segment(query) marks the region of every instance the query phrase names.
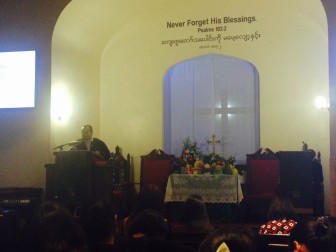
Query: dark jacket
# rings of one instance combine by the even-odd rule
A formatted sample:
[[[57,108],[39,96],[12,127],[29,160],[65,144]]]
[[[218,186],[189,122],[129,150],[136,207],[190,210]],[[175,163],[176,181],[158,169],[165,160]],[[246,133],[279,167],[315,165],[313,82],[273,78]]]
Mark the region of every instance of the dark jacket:
[[[103,156],[104,160],[108,160],[110,157],[110,152],[108,148],[105,143],[101,140],[97,138],[93,138],[91,142],[90,149],[90,151],[99,151],[102,156]],[[74,145],[74,149],[79,150],[87,150],[86,144],[84,140],[82,139],[78,140],[81,141],[75,147]]]

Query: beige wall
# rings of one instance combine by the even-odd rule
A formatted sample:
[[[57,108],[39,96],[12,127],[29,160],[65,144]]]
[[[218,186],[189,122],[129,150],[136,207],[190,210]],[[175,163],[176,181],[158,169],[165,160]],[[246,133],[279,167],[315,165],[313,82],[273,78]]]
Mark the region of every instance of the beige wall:
[[[249,61],[256,66],[260,75],[260,85],[261,147],[270,147],[273,151],[288,150],[301,150],[303,140],[312,148],[321,151],[326,183],[326,198],[328,198],[329,166],[329,121],[328,114],[314,108],[314,100],[317,95],[329,96],[328,63],[328,45],[327,24],[322,2],[313,0],[277,1],[217,1],[208,2],[191,0],[182,2],[162,1],[156,4],[151,1],[144,1],[140,8],[135,1],[102,1],[98,6],[108,12],[108,16],[96,20],[96,30],[92,29],[89,13],[85,13],[86,17],[79,15],[78,8],[85,5],[80,1],[74,0],[63,13],[54,33],[53,68],[74,69],[71,78],[61,70],[53,71],[53,86],[58,78],[63,79],[66,85],[70,86],[73,104],[82,103],[82,97],[86,97],[87,107],[74,107],[74,115],[64,127],[52,122],[54,145],[74,138],[78,131],[78,123],[83,122],[93,123],[99,129],[98,136],[104,139],[111,149],[117,144],[132,155],[134,160],[135,182],[139,181],[139,169],[140,155],[145,154],[154,148],[163,148],[163,79],[166,72],[172,65],[193,57],[210,53],[229,55]],[[255,16],[258,21],[251,23],[225,23],[227,32],[199,32],[197,26],[187,25],[187,20],[199,20],[210,19],[205,27],[214,29],[225,24],[215,25],[210,23],[212,17],[237,16]],[[162,41],[195,37],[235,35],[255,34],[260,33],[260,38],[249,41],[238,40],[234,41],[182,43],[177,46],[162,45]],[[71,33],[71,24],[78,29],[77,25],[83,25],[77,44],[83,51],[77,49],[68,56],[59,54],[71,44],[65,38],[64,32]],[[178,22],[186,22],[184,26],[179,28],[167,28],[167,21]],[[87,69],[88,59],[85,55],[90,52],[92,57],[91,69]],[[222,48],[199,48],[207,45],[216,45]],[[89,50],[94,40],[99,49]],[[93,83],[97,78],[98,71],[100,75],[100,81]],[[76,66],[72,66],[72,61],[76,61]],[[100,98],[100,106],[96,105]],[[87,39],[83,40],[86,32]]]
[[[95,128],[95,134],[105,140],[111,149],[117,144],[133,156],[138,180],[139,155],[147,152],[153,148],[162,146],[162,82],[165,71],[173,64],[200,54],[215,53],[231,55],[245,59],[256,65],[260,74],[261,96],[261,144],[275,150],[300,150],[302,140],[308,142],[310,147],[321,151],[326,181],[326,200],[328,200],[329,164],[328,114],[314,109],[313,102],[315,95],[328,95],[328,73],[326,45],[327,39],[325,17],[320,1],[314,0],[279,1],[270,3],[265,1],[210,1],[203,7],[204,1],[161,1],[157,5],[151,1],[121,1],[101,0],[97,1],[67,0],[50,1],[38,0],[27,3],[17,0],[0,2],[0,51],[34,49],[38,50],[37,105],[36,109],[20,110],[0,110],[0,186],[44,186],[44,163],[53,162],[52,147],[79,137],[79,128],[84,123],[92,123]],[[169,32],[164,28],[166,21],[209,17],[220,15],[258,15],[258,22],[252,25],[253,29],[258,29],[263,37],[253,43],[224,42],[221,50],[200,50],[196,44],[171,48],[160,44],[161,40],[183,35],[190,36],[197,32],[192,27],[184,30],[173,29]],[[50,77],[54,86],[65,86],[71,99],[69,104],[73,113],[68,121],[49,120]],[[50,48],[53,28],[60,12],[69,1],[69,5],[62,14],[54,31],[52,58]],[[251,31],[250,26],[230,26],[231,31]]]
[[[36,50],[36,56],[37,60],[36,65],[36,107],[29,109],[0,109],[0,187],[44,187],[45,175],[45,171],[44,164],[52,161],[50,155],[50,120],[49,116],[51,65],[50,66],[51,50],[51,38],[54,27],[59,14],[69,1],[65,0],[51,1],[42,0],[28,1],[13,0],[9,1],[1,1],[0,6],[0,51],[11,51]]]
[[[222,49],[199,49],[199,44],[183,44],[176,47],[163,46],[159,43],[164,39],[183,38],[190,36],[198,36],[194,28],[166,30],[165,25],[166,20],[180,20],[195,19],[203,17],[221,16],[222,11],[212,10],[212,14],[204,14],[203,10],[205,6],[200,6],[198,14],[195,8],[192,14],[182,13],[170,19],[170,13],[174,13],[174,8],[170,9],[163,8],[164,13],[139,16],[136,20],[129,24],[116,35],[117,39],[113,36],[105,51],[102,61],[102,102],[112,100],[112,107],[122,107],[122,110],[116,110],[111,117],[101,119],[103,132],[116,143],[126,143],[122,145],[132,153],[136,161],[140,154],[148,152],[152,147],[162,147],[162,127],[163,117],[162,96],[163,76],[171,65],[198,55],[209,53],[226,54],[244,59],[257,66],[260,76],[261,102],[261,145],[269,147],[275,150],[297,150],[301,148],[301,140],[307,141],[311,147],[321,150],[323,154],[325,167],[328,167],[329,148],[328,144],[328,114],[315,109],[313,104],[315,96],[319,94],[328,96],[328,65],[326,31],[326,24],[324,20],[312,27],[310,17],[298,19],[296,13],[284,4],[276,7],[283,10],[276,14],[280,17],[286,12],[286,22],[279,24],[274,16],[269,14],[270,5],[263,4],[264,8],[247,12],[242,12],[234,8],[229,11],[224,5],[225,13],[230,16],[255,15],[259,21],[252,28],[245,25],[230,25],[231,34],[242,34],[240,28],[249,32],[259,31],[263,37],[253,42],[221,42]],[[321,48],[318,52],[314,53],[316,47]],[[323,11],[319,3],[319,10]],[[320,141],[322,137],[326,141]],[[316,121],[317,125],[311,122]],[[105,108],[101,110],[107,112]]]

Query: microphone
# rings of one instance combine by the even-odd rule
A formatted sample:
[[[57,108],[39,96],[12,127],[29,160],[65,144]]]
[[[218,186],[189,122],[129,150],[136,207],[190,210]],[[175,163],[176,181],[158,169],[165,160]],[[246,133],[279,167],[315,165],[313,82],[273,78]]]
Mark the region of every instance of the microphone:
[[[79,140],[75,140],[75,141],[68,142],[66,145],[70,146],[74,146],[78,144],[79,143],[81,142]]]
[[[55,151],[55,149],[59,149],[61,150],[64,148],[62,147],[69,146],[74,146],[78,144],[79,143],[81,142],[78,140],[74,140],[76,141],[73,141],[60,145],[53,148]]]

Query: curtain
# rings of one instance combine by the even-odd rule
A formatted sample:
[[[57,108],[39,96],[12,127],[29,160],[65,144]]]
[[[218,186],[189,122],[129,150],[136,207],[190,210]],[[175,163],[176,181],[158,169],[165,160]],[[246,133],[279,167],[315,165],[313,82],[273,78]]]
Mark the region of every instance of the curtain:
[[[246,154],[254,153],[259,147],[259,79],[257,71],[253,65],[245,61],[233,57],[218,55],[205,55],[175,65],[169,69],[164,80],[164,148],[167,153],[171,153],[177,156],[181,155],[183,148],[183,142],[189,137],[192,142],[196,142],[204,154],[211,153],[214,145],[208,144],[208,140],[212,140],[212,135],[215,135],[215,139],[221,142],[215,145],[215,152],[225,157],[235,156],[238,163],[246,163]]]

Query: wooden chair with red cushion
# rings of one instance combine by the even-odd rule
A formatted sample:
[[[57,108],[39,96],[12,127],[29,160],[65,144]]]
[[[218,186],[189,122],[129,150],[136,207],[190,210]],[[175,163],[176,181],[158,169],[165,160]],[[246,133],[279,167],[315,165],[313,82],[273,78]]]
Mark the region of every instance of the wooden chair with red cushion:
[[[149,154],[141,156],[141,160],[140,183],[141,188],[146,185],[150,184],[157,185],[162,191],[164,195],[165,193],[168,178],[173,170],[173,165],[174,155],[167,154],[160,149],[153,149]]]
[[[254,217],[260,218],[264,221],[266,219],[269,206],[271,202],[278,193],[280,181],[280,163],[277,155],[268,148],[264,149],[260,148],[256,153],[252,154],[247,154],[247,174],[246,189],[245,193],[244,198],[245,213],[247,218]]]

